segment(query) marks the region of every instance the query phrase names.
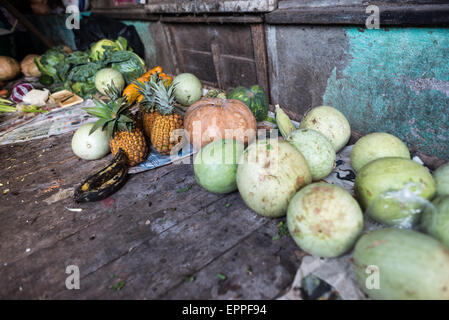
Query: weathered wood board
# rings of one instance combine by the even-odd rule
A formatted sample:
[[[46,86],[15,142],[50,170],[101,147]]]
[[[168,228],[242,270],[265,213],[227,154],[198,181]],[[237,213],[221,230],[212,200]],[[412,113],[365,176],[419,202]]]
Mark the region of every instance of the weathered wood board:
[[[21,299],[178,299],[272,299],[282,294],[290,285],[300,262],[297,247],[290,237],[272,238],[278,234],[277,224],[283,219],[268,220],[259,216],[246,207],[237,192],[226,195],[215,195],[196,185],[192,165],[171,165],[132,176],[124,187],[110,198],[101,202],[81,204],[74,203],[70,192],[80,181],[106,164],[112,155],[101,160],[88,162],[73,156],[70,147],[71,133],[48,139],[0,147],[0,160],[3,165],[0,171],[0,250],[0,298]],[[66,268],[70,265],[77,265],[80,271],[80,290],[66,289]],[[218,277],[219,272],[228,278],[224,281]],[[83,210],[79,213],[68,210],[74,208]],[[186,192],[178,192],[188,187]]]

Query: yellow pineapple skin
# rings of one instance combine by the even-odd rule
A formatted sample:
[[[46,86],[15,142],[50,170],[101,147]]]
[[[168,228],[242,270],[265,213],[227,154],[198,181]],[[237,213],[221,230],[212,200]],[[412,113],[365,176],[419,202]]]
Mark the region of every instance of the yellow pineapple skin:
[[[152,111],[143,110],[141,113],[142,123],[142,127],[146,136],[149,139],[151,139],[151,129],[155,120],[160,114],[158,111],[150,112]]]
[[[170,115],[165,115],[159,114],[155,117],[154,121],[151,127],[151,132],[150,134],[152,146],[161,154],[168,155],[174,146],[180,142],[182,138],[180,137],[176,139],[172,136],[174,130],[179,129],[183,127],[183,122],[182,117],[178,114],[174,113]]]
[[[129,131],[120,131],[115,133],[114,138],[111,138],[110,143],[110,148],[113,155],[115,156],[118,152],[120,148],[123,149],[128,159],[128,163],[130,166],[134,166],[146,160],[148,155],[148,148],[143,131],[136,127]]]

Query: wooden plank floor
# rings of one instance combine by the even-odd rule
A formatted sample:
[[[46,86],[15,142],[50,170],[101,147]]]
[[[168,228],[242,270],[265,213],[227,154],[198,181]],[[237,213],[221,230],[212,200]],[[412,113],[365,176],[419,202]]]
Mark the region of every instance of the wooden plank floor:
[[[71,190],[86,177],[105,165],[112,156],[96,161],[84,161],[73,155],[70,145],[71,133],[47,139],[0,147],[0,219],[0,298],[21,299],[259,299],[273,299],[283,294],[292,282],[303,254],[288,235],[277,239],[279,219],[270,220],[259,216],[245,206],[237,191],[228,195],[217,195],[206,191],[196,184],[192,165],[171,165],[132,176],[124,187],[110,198],[97,203],[77,204],[72,200]],[[80,271],[80,290],[68,290],[65,285],[67,265],[77,265]],[[82,212],[73,212],[67,208],[81,208]],[[176,192],[190,186],[188,191]],[[226,275],[226,279],[221,279],[218,274]]]

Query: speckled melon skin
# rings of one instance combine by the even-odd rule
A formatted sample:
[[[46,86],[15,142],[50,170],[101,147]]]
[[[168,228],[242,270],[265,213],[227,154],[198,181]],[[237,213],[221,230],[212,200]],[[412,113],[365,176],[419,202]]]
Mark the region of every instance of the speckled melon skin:
[[[248,146],[239,162],[237,173],[237,184],[241,197],[248,206],[257,213],[263,216],[271,218],[285,216],[289,202],[298,189],[312,182],[312,177],[306,161],[302,154],[288,142],[276,139],[267,139],[254,142]]]
[[[375,132],[367,135],[359,139],[354,146],[350,155],[351,165],[357,173],[364,166],[370,162],[380,158],[389,157],[398,157],[408,159],[410,159],[410,153],[406,145],[398,138],[390,134],[382,132]]]
[[[340,151],[348,142],[351,134],[350,124],[344,115],[338,109],[328,106],[320,106],[314,108],[307,113],[300,124],[300,128],[305,129],[312,129],[320,132],[329,139],[336,152]]]
[[[332,172],[335,164],[336,154],[329,140],[324,135],[317,131],[310,129],[298,129],[291,132],[287,138],[288,143],[289,142],[301,152],[306,159],[312,175],[312,179],[315,181],[325,178]]]
[[[449,251],[441,243],[427,235],[411,230],[406,230],[394,228],[387,228],[373,231],[362,236],[356,244],[353,255],[354,271],[361,289],[373,299],[380,300],[438,299],[445,300],[449,299]],[[370,266],[374,266],[378,269],[379,289],[366,287],[367,279],[371,274],[366,270]],[[367,281],[372,284],[372,278]]]
[[[422,200],[431,200],[435,194],[435,183],[433,178],[426,168],[412,160],[394,157],[388,157],[375,160],[364,166],[358,173],[355,181],[354,190],[356,195],[362,206],[373,219],[388,226],[411,227],[417,223],[419,219],[420,209],[423,205]],[[403,197],[401,194],[404,189],[409,190],[409,194],[414,195],[414,197]],[[392,196],[385,197],[386,193]]]
[[[297,244],[301,249],[315,256],[331,258],[336,257],[350,250],[363,229],[363,215],[360,207],[355,199],[345,190],[338,186],[322,182],[318,182],[307,186],[300,190],[291,200],[288,208],[287,217],[287,222],[290,233]]]

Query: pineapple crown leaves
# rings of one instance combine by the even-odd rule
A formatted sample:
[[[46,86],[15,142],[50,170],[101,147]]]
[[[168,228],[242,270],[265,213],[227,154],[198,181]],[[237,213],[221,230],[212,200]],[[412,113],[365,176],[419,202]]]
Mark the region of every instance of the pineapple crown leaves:
[[[123,94],[122,95],[123,90],[115,85],[114,81],[112,80],[111,79],[111,83],[106,85],[105,93],[109,98],[112,101],[119,99]]]
[[[143,106],[149,109],[156,108],[160,113],[164,115],[168,115],[172,114],[174,107],[175,100],[174,93],[175,88],[176,84],[172,83],[167,86],[165,80],[160,77],[159,73],[154,73],[156,74],[151,75],[150,80],[146,82],[142,82],[138,81],[134,83],[139,87],[137,89],[143,96],[142,102]]]
[[[159,81],[154,83],[149,83],[153,86],[154,98],[156,108],[160,113],[164,115],[168,115],[172,114],[174,109],[175,100],[174,91],[176,86],[175,82],[167,86],[165,85],[164,81]]]
[[[107,131],[109,135],[113,137],[117,131],[131,131],[135,123],[130,114],[129,106],[126,102],[126,97],[122,97],[117,99],[106,102],[106,103],[100,100],[95,99],[94,101],[95,107],[87,108],[83,108],[87,113],[96,117],[99,118],[92,127],[89,133],[90,135],[95,131],[100,128]]]
[[[158,81],[152,76],[149,81],[146,82],[136,81],[133,83],[137,86],[137,90],[143,97],[141,104],[142,106],[148,109],[152,109],[154,106],[154,96],[151,84],[152,81]]]

